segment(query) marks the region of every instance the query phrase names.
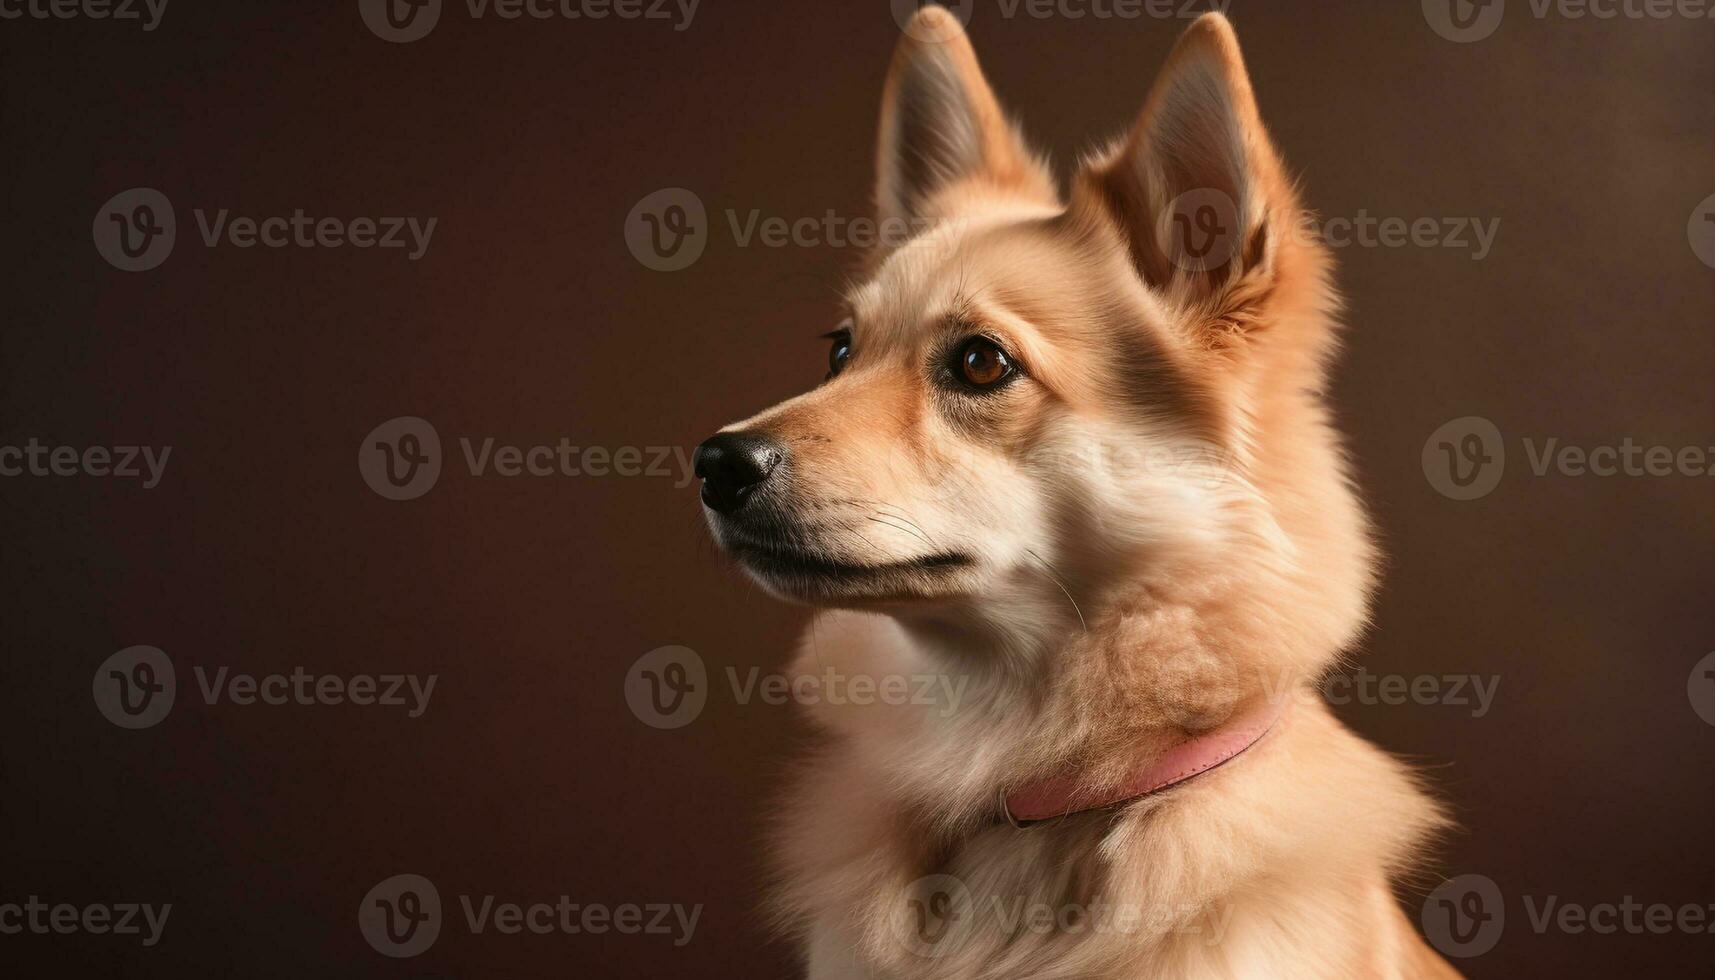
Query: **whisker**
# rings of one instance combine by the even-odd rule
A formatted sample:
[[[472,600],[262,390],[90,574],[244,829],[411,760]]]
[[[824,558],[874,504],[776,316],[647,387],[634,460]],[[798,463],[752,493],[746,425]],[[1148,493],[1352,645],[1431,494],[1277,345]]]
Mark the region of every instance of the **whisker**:
[[[1075,599],[1050,565],[1038,554],[1034,550],[1026,549],[1026,553],[1036,560],[1047,574],[1067,597],[1079,619],[1084,632],[1089,633],[1087,623]]]
[[[883,517],[869,516],[868,520],[916,536],[932,549],[934,544],[920,532],[898,523],[893,523],[889,520],[884,520]]]
[[[881,508],[890,508],[894,513],[883,510],[882,515],[902,522],[908,525],[920,535],[933,548],[939,548],[930,535],[900,507],[883,501],[873,500],[867,502]]]

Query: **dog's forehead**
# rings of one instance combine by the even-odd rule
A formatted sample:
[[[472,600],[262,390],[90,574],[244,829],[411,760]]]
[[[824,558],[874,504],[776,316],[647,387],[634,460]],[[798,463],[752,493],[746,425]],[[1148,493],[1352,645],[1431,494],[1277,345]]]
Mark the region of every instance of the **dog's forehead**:
[[[966,304],[999,288],[1018,285],[1017,278],[1027,265],[1039,268],[1056,264],[1054,237],[1043,225],[1057,213],[1038,207],[991,209],[979,217],[960,216],[941,220],[888,255],[868,280],[853,288],[848,297],[856,326],[869,345],[908,340],[953,315],[964,313]]]

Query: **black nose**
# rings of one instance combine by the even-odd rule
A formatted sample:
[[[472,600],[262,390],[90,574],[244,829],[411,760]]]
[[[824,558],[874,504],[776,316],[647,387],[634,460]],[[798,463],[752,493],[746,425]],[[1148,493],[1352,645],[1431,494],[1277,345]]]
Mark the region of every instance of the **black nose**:
[[[702,501],[718,513],[731,513],[741,508],[757,486],[763,483],[780,462],[783,454],[777,445],[766,437],[740,432],[718,434],[699,445],[694,456],[694,473],[704,481],[701,491]]]

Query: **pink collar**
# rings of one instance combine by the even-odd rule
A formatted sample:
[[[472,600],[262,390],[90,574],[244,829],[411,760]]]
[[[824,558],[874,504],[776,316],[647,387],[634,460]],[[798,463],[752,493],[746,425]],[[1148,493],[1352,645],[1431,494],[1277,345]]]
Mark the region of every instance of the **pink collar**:
[[[1127,803],[1181,783],[1224,764],[1256,744],[1275,727],[1285,707],[1285,699],[1264,699],[1215,729],[1174,744],[1107,793],[1094,793],[1074,776],[1055,777],[1025,787],[1002,797],[1001,808],[1005,820],[1020,828],[1042,821]]]

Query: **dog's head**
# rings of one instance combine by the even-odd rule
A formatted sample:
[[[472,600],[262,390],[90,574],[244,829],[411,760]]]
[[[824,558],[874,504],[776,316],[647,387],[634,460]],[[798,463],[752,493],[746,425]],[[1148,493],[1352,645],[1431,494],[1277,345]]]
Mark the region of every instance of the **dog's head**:
[[[1127,581],[1204,581],[1261,564],[1281,570],[1310,556],[1325,562],[1367,558],[1361,524],[1317,397],[1333,307],[1324,250],[1297,235],[1295,195],[1261,123],[1233,31],[1218,14],[1196,21],[1177,46],[1130,134],[1080,168],[1066,200],[1003,114],[957,21],[941,8],[923,9],[896,53],[885,90],[878,158],[877,214],[883,231],[910,229],[878,252],[831,340],[826,380],[816,389],[727,428],[697,450],[705,512],[720,543],[771,593],[823,605],[947,604],[1097,597]],[[1349,583],[1361,594],[1367,572]]]

